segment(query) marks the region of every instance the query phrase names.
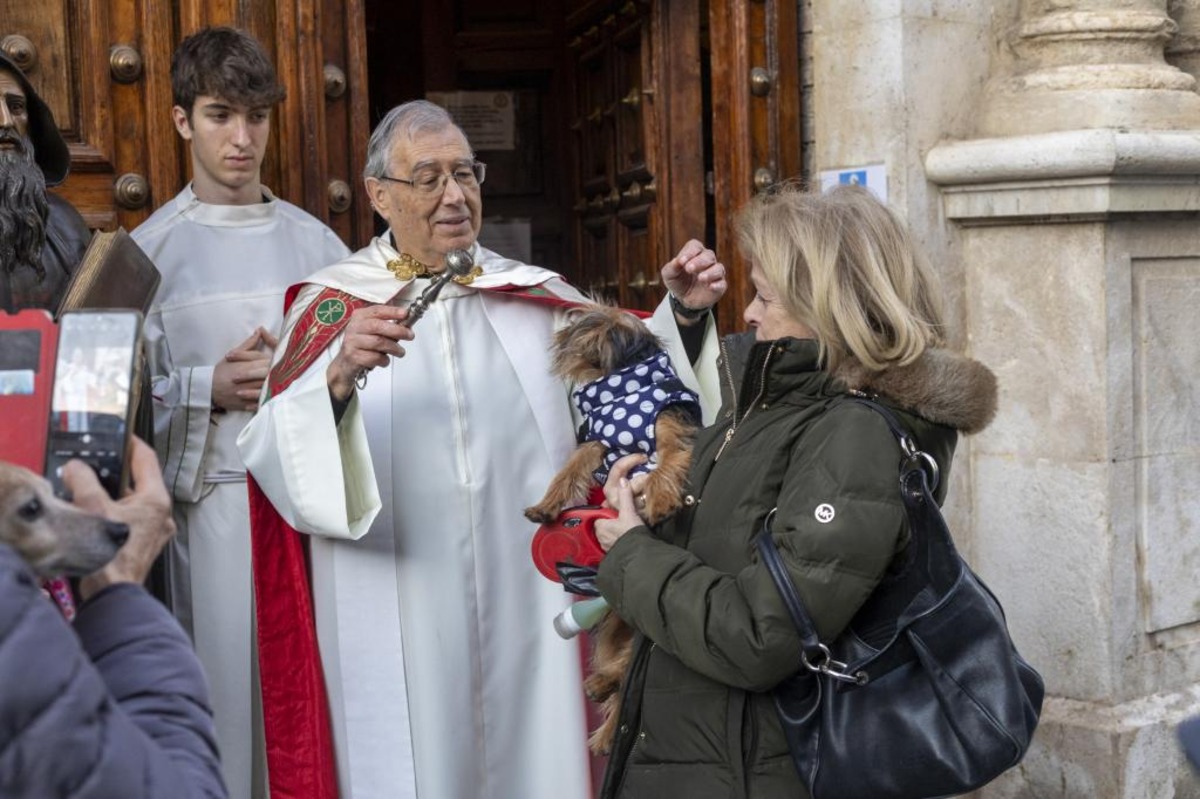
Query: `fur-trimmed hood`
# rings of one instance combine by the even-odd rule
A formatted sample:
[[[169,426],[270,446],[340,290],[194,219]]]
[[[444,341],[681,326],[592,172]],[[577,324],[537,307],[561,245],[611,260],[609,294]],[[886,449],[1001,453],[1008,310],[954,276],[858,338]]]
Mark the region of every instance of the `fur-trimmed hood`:
[[[995,375],[984,365],[964,355],[946,349],[930,348],[911,364],[873,372],[854,360],[845,362],[832,375],[826,375],[828,383],[823,392],[837,394],[853,390],[882,397],[897,406],[932,422],[950,427],[964,434],[973,434],[982,430],[993,420],[997,407],[997,383]],[[753,333],[728,335],[722,339],[722,358],[728,360],[728,374],[736,377],[739,386],[747,363],[754,358],[752,350],[770,345],[755,342]],[[802,359],[806,356],[812,359],[800,368],[815,369],[817,346],[815,341],[793,340],[789,349],[798,349]],[[722,382],[723,400],[729,402],[729,386]]]
[[[983,364],[966,356],[944,349],[928,349],[910,365],[889,368],[879,372],[872,372],[856,361],[844,363],[832,376],[849,389],[881,396],[930,421],[951,427],[967,434],[978,433],[994,419],[997,407],[997,381],[995,375]]]

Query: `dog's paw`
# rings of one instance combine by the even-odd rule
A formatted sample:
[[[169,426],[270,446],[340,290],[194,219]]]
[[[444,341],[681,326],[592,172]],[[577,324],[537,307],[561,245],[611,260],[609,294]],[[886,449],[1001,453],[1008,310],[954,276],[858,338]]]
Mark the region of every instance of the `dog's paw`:
[[[658,525],[676,513],[681,504],[676,497],[667,497],[662,493],[650,494],[641,514],[647,525],[652,526]]]
[[[593,754],[601,756],[609,754],[616,733],[620,712],[620,694],[615,694],[602,704],[601,711],[603,722],[600,727],[595,730],[588,740],[589,749]]]
[[[557,517],[557,512],[540,505],[527,507],[524,511],[524,515],[531,522],[542,524],[546,524],[554,521]]]
[[[621,674],[605,674],[596,672],[589,675],[584,681],[583,686],[586,697],[591,701],[597,703],[602,703],[619,690],[621,681]]]

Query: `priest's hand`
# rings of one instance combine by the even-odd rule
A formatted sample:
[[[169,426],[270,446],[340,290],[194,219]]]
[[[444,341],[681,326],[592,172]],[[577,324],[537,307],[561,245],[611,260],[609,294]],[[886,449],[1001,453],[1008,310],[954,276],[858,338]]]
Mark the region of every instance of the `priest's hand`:
[[[353,392],[358,376],[374,368],[388,366],[392,357],[403,357],[405,352],[398,342],[413,339],[413,332],[403,322],[407,316],[407,310],[389,305],[371,305],[359,309],[353,313],[343,332],[342,345],[327,369],[327,382],[331,396],[339,402],[347,401]]]
[[[260,326],[250,337],[228,352],[223,360],[214,367],[212,381],[212,401],[214,408],[222,410],[243,410],[252,412],[257,409],[262,386],[268,374],[273,353],[278,341],[276,337]]]
[[[727,289],[726,270],[713,251],[692,238],[683,246],[678,254],[661,269],[661,282],[679,305],[675,308],[677,321],[686,325],[698,320],[701,312],[710,308],[719,301]],[[682,306],[683,317],[678,306]]]

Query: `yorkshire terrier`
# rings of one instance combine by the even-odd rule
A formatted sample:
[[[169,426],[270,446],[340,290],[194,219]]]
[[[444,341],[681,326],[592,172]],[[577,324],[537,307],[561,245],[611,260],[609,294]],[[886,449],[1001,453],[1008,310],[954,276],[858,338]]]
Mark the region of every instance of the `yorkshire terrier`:
[[[640,319],[611,305],[593,304],[580,311],[555,335],[552,345],[552,372],[578,387],[572,397],[585,421],[580,430],[581,443],[552,481],[542,501],[524,511],[529,520],[544,524],[552,522],[563,509],[585,504],[594,489],[604,485],[609,469],[620,457],[637,452],[648,456],[648,461],[630,473],[647,472],[638,500],[638,513],[651,527],[665,520],[679,509],[700,417],[699,398],[680,382],[662,345]],[[623,680],[631,658],[633,631],[610,610],[596,627],[589,674],[583,685],[590,700],[600,703],[604,723],[589,737],[589,746],[596,754],[608,753],[617,724]]]

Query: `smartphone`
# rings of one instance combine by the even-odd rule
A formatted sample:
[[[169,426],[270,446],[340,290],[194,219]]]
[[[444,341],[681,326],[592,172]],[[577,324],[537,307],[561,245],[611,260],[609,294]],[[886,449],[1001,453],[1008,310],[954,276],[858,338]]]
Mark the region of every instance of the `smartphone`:
[[[134,310],[80,310],[63,313],[60,320],[47,441],[45,474],[60,495],[66,493],[61,478],[62,467],[70,459],[80,459],[92,466],[110,497],[119,497],[128,484],[128,464],[133,416],[138,397],[142,319],[141,313]]]

